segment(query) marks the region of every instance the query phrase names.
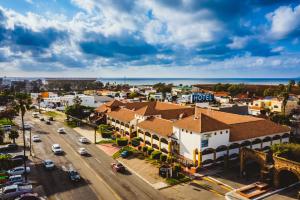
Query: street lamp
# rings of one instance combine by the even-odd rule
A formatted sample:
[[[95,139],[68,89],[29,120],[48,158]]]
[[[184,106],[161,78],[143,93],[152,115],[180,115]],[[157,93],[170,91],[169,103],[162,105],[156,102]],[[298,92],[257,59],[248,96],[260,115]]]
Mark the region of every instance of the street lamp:
[[[94,143],[96,144],[97,141],[96,140],[97,126],[95,126],[94,129]]]

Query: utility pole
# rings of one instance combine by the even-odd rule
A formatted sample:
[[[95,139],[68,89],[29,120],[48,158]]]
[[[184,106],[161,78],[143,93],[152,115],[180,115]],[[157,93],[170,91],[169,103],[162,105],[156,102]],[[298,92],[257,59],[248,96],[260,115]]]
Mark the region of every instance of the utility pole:
[[[30,144],[30,156],[32,156],[32,142],[31,131],[31,127],[30,130],[30,142],[29,140]]]
[[[25,134],[24,120],[24,116],[25,115],[21,114],[22,127],[23,135],[23,152],[24,158],[23,156],[24,170],[25,182],[27,182],[27,172],[26,168],[27,170],[26,161],[26,149]]]
[[[97,141],[96,141],[97,127],[96,125],[94,128],[94,143],[96,144]]]

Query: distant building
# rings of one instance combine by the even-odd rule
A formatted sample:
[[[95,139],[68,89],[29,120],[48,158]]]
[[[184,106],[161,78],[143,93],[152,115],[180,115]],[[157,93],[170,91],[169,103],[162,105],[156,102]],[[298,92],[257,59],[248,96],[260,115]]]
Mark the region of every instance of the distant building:
[[[46,78],[45,81],[47,88],[51,90],[56,90],[67,89],[71,91],[72,90],[84,90],[86,89],[88,84],[95,82],[98,79],[94,78]]]
[[[284,107],[283,100],[279,98],[267,97],[268,98],[256,100],[251,103],[250,103],[248,108],[249,110],[249,114],[254,115],[260,115],[262,110],[266,110],[267,109],[272,113],[283,113],[284,111]],[[287,102],[286,105],[285,110],[285,114],[290,114],[293,109],[297,109],[298,107],[298,105],[299,99],[295,97],[290,97]]]
[[[210,109],[224,112],[236,114],[243,115],[248,115],[248,105],[240,104],[222,104],[219,106],[208,106],[208,109]]]
[[[164,93],[157,93],[153,94],[149,94],[149,95],[148,99],[150,100],[152,99],[156,101],[162,101],[166,99],[166,100],[170,101],[172,97],[171,93],[166,93],[165,96],[165,98],[163,94]]]

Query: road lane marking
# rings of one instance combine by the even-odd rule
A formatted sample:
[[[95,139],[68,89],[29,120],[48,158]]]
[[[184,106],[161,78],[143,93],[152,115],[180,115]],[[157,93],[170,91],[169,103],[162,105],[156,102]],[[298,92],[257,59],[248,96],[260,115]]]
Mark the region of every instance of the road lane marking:
[[[98,158],[94,158],[97,162],[101,164],[103,162],[98,159]]]
[[[97,174],[99,173],[97,173],[86,163],[84,159],[82,159],[82,157],[78,155],[76,151],[74,150],[70,144],[65,141],[64,142],[74,153],[75,151],[74,155],[78,157],[78,158],[84,162],[82,162],[88,169],[89,167],[89,170],[93,172],[96,176],[108,189],[109,190],[110,190],[115,197],[117,199],[122,200],[122,199],[107,183]]]

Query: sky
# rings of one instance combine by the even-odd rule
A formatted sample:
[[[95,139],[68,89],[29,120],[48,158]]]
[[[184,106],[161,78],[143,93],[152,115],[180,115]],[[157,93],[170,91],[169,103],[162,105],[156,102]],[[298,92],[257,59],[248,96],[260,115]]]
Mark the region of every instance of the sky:
[[[209,78],[223,78],[238,77],[242,78],[275,77],[300,77],[300,0],[151,0],[0,0],[0,76],[45,77],[122,77]]]

